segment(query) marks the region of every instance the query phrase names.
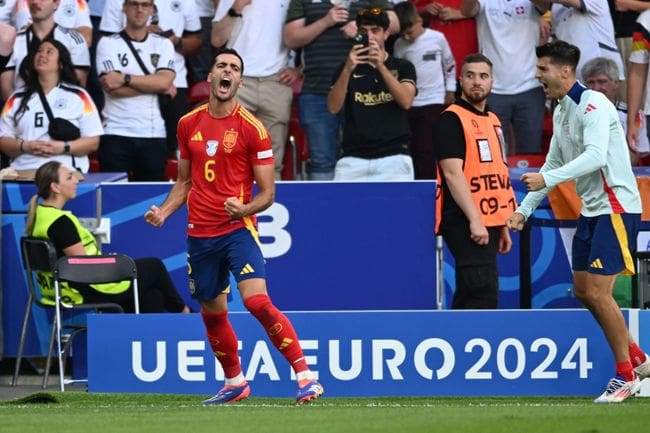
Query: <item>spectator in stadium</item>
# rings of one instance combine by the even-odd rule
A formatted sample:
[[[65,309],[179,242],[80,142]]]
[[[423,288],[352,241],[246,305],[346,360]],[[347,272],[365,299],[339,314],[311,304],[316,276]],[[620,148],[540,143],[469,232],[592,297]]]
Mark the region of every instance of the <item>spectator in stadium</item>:
[[[391,21],[388,33],[397,34],[400,26],[388,0],[360,0],[354,2],[343,0],[317,2],[309,0],[291,0],[283,32],[286,46],[290,49],[302,49],[304,81],[298,103],[301,127],[305,130],[309,147],[308,171],[310,180],[331,180],[334,176],[334,170],[338,156],[340,131],[343,125],[343,113],[335,115],[328,111],[327,97],[337,66],[344,61],[353,44],[352,38],[358,33],[355,20],[358,11],[363,8],[380,8],[386,10]]]
[[[0,22],[4,23],[11,26],[16,29],[15,25],[16,3],[17,0],[6,0],[1,2],[0,3]]]
[[[188,264],[191,293],[199,302],[210,345],[225,373],[225,386],[203,404],[225,404],[249,397],[250,388],[243,374],[239,358],[237,338],[229,322],[227,297],[230,290],[229,271],[234,276],[245,306],[263,326],[273,344],[290,364],[296,374],[299,388],[296,402],[303,403],[320,396],[324,390],[310,371],[295,331],[290,321],[273,304],[267,293],[264,259],[257,238],[256,215],[273,204],[275,193],[273,154],[269,137],[261,122],[237,102],[236,95],[242,83],[244,62],[235,50],[225,48],[217,52],[214,65],[208,77],[211,87],[209,102],[184,116],[179,123],[179,138],[180,154],[178,178],[167,198],[160,207],[153,206],[144,215],[146,221],[156,227],[160,227],[172,213],[187,203],[188,213]],[[257,195],[252,194],[254,181],[257,185]]]
[[[471,54],[464,59],[460,78],[461,96],[442,113],[436,128],[435,139],[439,167],[436,230],[443,238],[455,259],[456,267],[455,277],[456,285],[452,305],[452,309],[497,309],[499,286],[497,264],[497,253],[504,254],[509,252],[512,244],[510,236],[504,222],[516,205],[515,198],[502,150],[503,134],[498,117],[488,109],[487,100],[493,81],[491,60],[481,54]],[[478,179],[492,179],[489,183]]]
[[[97,255],[101,253],[94,236],[82,226],[77,217],[70,212],[63,209],[67,202],[76,197],[78,180],[71,169],[58,161],[49,161],[37,169],[35,177],[37,192],[30,201],[25,231],[30,236],[48,239],[54,244],[59,258],[65,255]],[[190,310],[179,295],[162,261],[156,258],[135,259],[137,271],[140,311],[144,313],[157,313],[168,312],[189,313]],[[62,296],[66,302],[77,303],[88,302],[93,303],[110,302],[120,304],[125,312],[134,312],[133,289],[130,281],[114,283],[85,285],[79,284],[67,284],[62,287]],[[44,297],[54,298],[54,289],[51,275],[41,275],[38,282]],[[39,196],[43,201],[38,203]]]
[[[476,18],[480,51],[493,61],[494,83],[488,102],[490,108],[499,118],[510,153],[527,154],[541,152],[542,133],[545,102],[543,90],[535,78],[535,58],[533,49],[539,41],[540,25],[540,17],[549,7],[547,0],[515,0],[511,1],[489,0],[463,0],[460,11],[464,16]],[[514,146],[510,139],[511,127],[514,135]]]
[[[5,105],[0,118],[0,150],[12,159],[11,166],[17,170],[36,169],[49,160],[53,159],[83,172],[87,172],[89,168],[88,154],[93,152],[97,149],[103,130],[98,112],[88,93],[79,86],[69,52],[63,44],[56,40],[44,40],[36,49],[36,53],[26,71],[27,80],[25,88],[12,94]]]
[[[436,123],[444,107],[453,102],[456,88],[456,66],[454,58],[445,36],[440,32],[423,27],[423,22],[414,5],[405,1],[395,4],[395,11],[400,22],[401,36],[394,44],[394,57],[409,60],[415,67],[418,86],[413,105],[408,111],[409,122],[412,134],[411,145],[411,155],[413,160],[415,179],[436,179],[436,161],[434,149],[433,132]]]
[[[632,37],[633,38],[632,51],[629,60],[629,68],[627,84],[627,106],[628,110],[627,125],[627,138],[628,146],[633,150],[638,149],[643,140],[640,136],[639,126],[636,117],[636,113],[641,109],[645,114],[646,126],[650,120],[650,98],[646,96],[650,74],[648,74],[648,66],[650,62],[650,9],[639,14]]]
[[[191,84],[205,79],[211,68],[214,57],[214,49],[211,43],[212,25],[212,21],[214,17],[219,0],[196,0],[196,4],[201,25],[201,44],[199,52],[189,58],[190,68],[190,74],[189,78]]]
[[[620,53],[625,66],[625,71],[629,71],[629,58],[631,53],[632,35],[636,21],[640,13],[650,8],[650,2],[642,0],[608,0],[609,11],[612,18],[616,45]],[[621,82],[618,93],[620,98],[626,101],[626,82]]]
[[[126,27],[122,32],[100,38],[97,50],[97,60],[98,72],[106,100],[103,112],[105,120],[105,134],[101,140],[99,154],[101,171],[131,172],[135,181],[158,181],[165,180],[164,174],[168,152],[167,148],[165,124],[161,112],[159,95],[175,95],[173,83],[175,75],[174,61],[175,51],[170,39],[149,31],[147,25],[153,10],[153,0],[125,0],[122,7],[126,18]],[[106,7],[111,3],[107,0]]]
[[[579,81],[585,80],[581,75],[582,68],[585,63],[595,57],[606,57],[615,61],[619,71],[619,80],[625,81],[625,68],[620,54],[616,45],[612,20],[606,0],[554,0],[551,9],[551,28],[557,39],[563,40],[580,48],[580,59],[577,69],[577,77]]]
[[[416,73],[413,64],[406,60],[392,57],[385,50],[385,42],[388,35],[389,18],[386,12],[378,8],[359,10],[356,20],[357,27],[360,34],[367,37],[367,43],[361,42],[353,45],[345,62],[339,66],[337,77],[328,95],[327,103],[330,113],[337,114],[343,110],[345,117],[342,145],[342,155],[335,167],[335,180],[414,180],[413,163],[410,154],[411,133],[408,121],[407,111],[412,105],[416,92]]]
[[[625,133],[627,128],[627,104],[617,99],[618,88],[620,84],[619,76],[619,71],[615,61],[611,59],[603,57],[596,57],[584,64],[581,71],[585,83],[588,88],[603,93],[615,106],[618,112],[622,127]],[[640,158],[644,156],[650,152],[650,145],[647,134],[645,114],[641,111],[637,111],[636,121],[638,125],[638,138],[635,149],[630,146],[630,158],[633,165],[637,164]]]
[[[557,41],[537,47],[537,77],[542,84],[547,97],[559,100],[554,117],[554,132],[546,161],[539,172],[524,173],[521,179],[529,191],[519,207],[507,220],[508,227],[519,231],[550,189],[563,182],[574,180],[582,208],[573,240],[571,261],[574,274],[574,294],[588,308],[603,330],[615,360],[615,375],[609,382],[604,392],[594,402],[614,403],[623,401],[637,392],[643,379],[650,376],[650,360],[639,347],[628,331],[624,318],[612,294],[617,273],[632,275],[636,269],[633,260],[642,209],[637,183],[631,168],[625,136],[614,106],[602,93],[586,89],[576,78],[576,68],[579,61],[580,52],[578,48],[563,41]]]
[[[98,78],[96,62],[97,57],[96,54],[97,45],[101,36],[99,29],[104,6],[104,0],[92,0],[88,3],[90,19],[92,26],[92,43],[89,50],[90,54],[91,67],[87,79],[87,88],[96,106],[100,108],[104,106],[104,94]]]
[[[89,6],[86,0],[59,0],[59,5],[54,15],[54,22],[61,27],[73,29],[80,33],[84,38],[88,47],[92,46],[93,34],[93,27],[90,18],[90,13]],[[17,29],[21,29],[29,25],[32,21],[29,6],[29,0],[17,0],[16,11],[14,18],[14,24]]]
[[[289,52],[282,39],[282,31],[290,0],[277,0],[271,5],[263,0],[220,0],[214,17],[212,31],[212,45],[216,48],[224,46],[235,49],[243,57],[252,60],[247,63],[244,85],[238,92],[238,99],[250,112],[260,119],[270,134],[275,162],[275,178],[280,180],[282,170],[293,96],[292,86],[301,74],[294,68],[289,66]]]
[[[21,89],[25,83],[23,60],[29,58],[25,65],[31,64],[36,47],[40,45],[41,40],[54,39],[63,43],[70,53],[78,80],[83,88],[86,84],[86,79],[90,65],[89,50],[85,40],[81,34],[75,30],[59,26],[55,23],[54,14],[59,6],[59,0],[28,0],[29,9],[32,17],[32,23],[25,29],[18,32],[11,57],[4,70],[0,75],[0,84],[2,97],[6,100],[13,91]]]
[[[9,60],[11,54],[13,50],[14,45],[16,36],[16,32],[14,28],[10,25],[4,22],[0,22],[0,71],[2,71]]]
[[[460,10],[461,0],[408,0],[412,3],[415,4],[424,21],[424,25],[445,35],[455,59],[455,65],[462,65],[463,59],[469,54],[478,52],[478,44],[476,24],[474,19],[463,16]],[[460,68],[456,68],[457,78],[460,78]]]
[[[166,143],[168,154],[175,156],[177,148],[176,129],[179,118],[189,110],[188,89],[188,73],[185,57],[194,55],[199,52],[201,43],[201,25],[194,2],[173,0],[155,0],[153,4],[153,9],[151,13],[148,28],[149,33],[159,35],[169,39],[174,48],[174,59],[175,75],[172,89],[163,97],[159,97],[161,111],[165,124],[166,134]],[[122,5],[138,4],[138,1],[118,0],[106,0],[103,14],[99,29],[103,34],[121,32],[125,25]],[[156,68],[149,68],[150,71]]]

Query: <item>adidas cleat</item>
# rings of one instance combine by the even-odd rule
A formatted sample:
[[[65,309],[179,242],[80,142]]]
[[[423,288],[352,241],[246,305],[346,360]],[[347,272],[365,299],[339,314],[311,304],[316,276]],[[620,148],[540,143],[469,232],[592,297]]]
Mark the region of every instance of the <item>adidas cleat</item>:
[[[617,375],[617,376],[611,379],[610,380],[605,391],[598,398],[593,401],[596,403],[619,403],[638,392],[640,387],[640,381],[638,377],[635,377],[632,381],[626,382],[622,377]]]
[[[319,398],[324,393],[324,389],[322,385],[316,380],[312,380],[302,387],[299,387],[297,395],[296,400],[298,404],[303,404],[315,399]]]
[[[250,395],[250,387],[246,381],[243,385],[237,386],[225,386],[214,396],[202,402],[205,405],[218,405],[222,404],[233,403],[246,398]]]
[[[650,378],[650,355],[646,354],[646,358],[645,362],[641,364],[634,368],[634,370],[638,376],[640,382],[647,378]]]

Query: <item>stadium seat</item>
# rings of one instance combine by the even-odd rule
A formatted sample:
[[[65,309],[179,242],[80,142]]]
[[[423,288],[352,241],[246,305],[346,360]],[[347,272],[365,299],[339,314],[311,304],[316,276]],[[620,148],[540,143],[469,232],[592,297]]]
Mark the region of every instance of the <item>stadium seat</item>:
[[[545,160],[545,154],[515,154],[513,155],[507,155],[507,161],[508,167],[513,168],[527,168],[540,167],[544,164]]]
[[[292,103],[291,114],[288,125],[287,142],[285,146],[285,153],[283,161],[282,180],[307,180],[306,167],[309,156],[308,144],[305,132],[300,125],[298,110],[298,97],[302,88],[303,78],[295,81],[293,85],[293,99]]]
[[[637,166],[650,166],[650,155],[640,158],[637,164]]]
[[[191,107],[193,107],[208,101],[210,92],[210,83],[205,80],[203,80],[193,84],[190,88],[188,92],[188,99]]]
[[[178,172],[178,160],[175,158],[169,158],[166,162],[164,177],[169,180],[172,181],[176,181]]]
[[[550,142],[553,132],[553,112],[546,112],[544,116],[542,134],[542,153],[544,154],[548,153],[548,150],[550,146]]]
[[[100,166],[98,158],[98,152],[94,152],[88,155],[89,161],[89,172],[94,173],[100,172]]]
[[[21,237],[21,252],[29,290],[28,299],[26,307],[18,349],[14,373],[12,381],[12,387],[17,385],[29,320],[33,306],[35,305],[43,309],[56,309],[56,303],[42,296],[40,290],[35,281],[36,273],[43,272],[52,273],[56,267],[57,259],[55,247],[49,240],[29,237]],[[47,386],[51,363],[53,346],[58,332],[60,337],[62,330],[69,330],[65,344],[59,358],[59,369],[62,375],[64,371],[63,355],[68,350],[77,334],[86,330],[85,325],[77,325],[63,324],[59,326],[61,322],[61,314],[55,314],[48,348],[48,352],[42,386],[44,390]],[[120,305],[112,303],[86,303],[74,305],[65,305],[66,311],[81,310],[99,312],[124,312]]]
[[[71,342],[74,333],[85,331],[85,326],[80,329],[75,329],[71,335],[64,341],[62,318],[62,309],[89,308],[96,310],[95,304],[86,304],[72,305],[62,302],[61,295],[61,283],[96,284],[110,283],[130,280],[133,288],[134,313],[139,315],[139,303],[138,280],[136,264],[129,256],[122,254],[108,254],[110,255],[78,256],[64,256],[59,258],[54,265],[53,274],[55,293],[54,305],[55,309],[54,324],[59,366],[60,388],[61,393],[65,391],[65,384],[77,382],[87,382],[87,379],[77,380],[65,380],[64,375],[64,364]],[[98,304],[102,305],[113,305],[111,304]]]

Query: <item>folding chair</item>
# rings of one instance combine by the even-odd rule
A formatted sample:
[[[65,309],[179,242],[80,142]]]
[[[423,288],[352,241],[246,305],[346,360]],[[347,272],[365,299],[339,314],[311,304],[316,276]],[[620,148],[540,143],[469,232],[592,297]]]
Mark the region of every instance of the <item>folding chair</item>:
[[[85,284],[95,284],[110,283],[128,280],[132,281],[134,300],[134,312],[139,315],[137,272],[135,263],[129,256],[122,254],[113,254],[109,255],[83,256],[65,256],[57,259],[53,272],[55,291],[55,315],[57,351],[59,360],[60,390],[64,392],[64,385],[87,380],[64,380],[64,355],[71,341],[69,340],[62,346],[61,308],[66,307],[61,300],[61,290],[60,286],[62,282],[67,282]]]
[[[54,245],[48,240],[29,237],[21,237],[21,251],[29,292],[22,328],[13,378],[11,385],[16,387],[20,369],[30,315],[34,304],[44,309],[55,309],[54,301],[43,297],[34,279],[37,272],[43,272],[52,273],[56,264],[57,258]],[[85,304],[69,305],[65,306],[70,310],[93,310],[97,312],[124,312],[120,305],[112,303],[83,303]],[[48,348],[48,353],[42,387],[46,389],[49,376],[55,332],[59,322],[53,322]],[[66,344],[71,345],[74,337],[80,332],[86,330],[84,325],[63,325],[62,328],[71,330]],[[59,367],[63,372],[63,367],[60,363]]]

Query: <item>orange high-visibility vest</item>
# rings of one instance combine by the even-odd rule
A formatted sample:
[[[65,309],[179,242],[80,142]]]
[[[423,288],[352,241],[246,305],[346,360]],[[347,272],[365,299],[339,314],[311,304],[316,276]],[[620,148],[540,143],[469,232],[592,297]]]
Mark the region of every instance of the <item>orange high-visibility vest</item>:
[[[463,169],[474,203],[480,214],[483,224],[487,227],[503,226],[508,218],[516,208],[516,201],[509,175],[508,167],[503,157],[502,142],[503,136],[500,122],[494,113],[488,112],[487,116],[478,115],[456,104],[452,104],[444,111],[450,111],[456,114],[460,120],[463,128],[466,146],[464,165]],[[441,219],[444,196],[442,185],[443,180],[440,169],[438,168],[437,183],[438,181],[436,212],[436,232],[438,232]]]

